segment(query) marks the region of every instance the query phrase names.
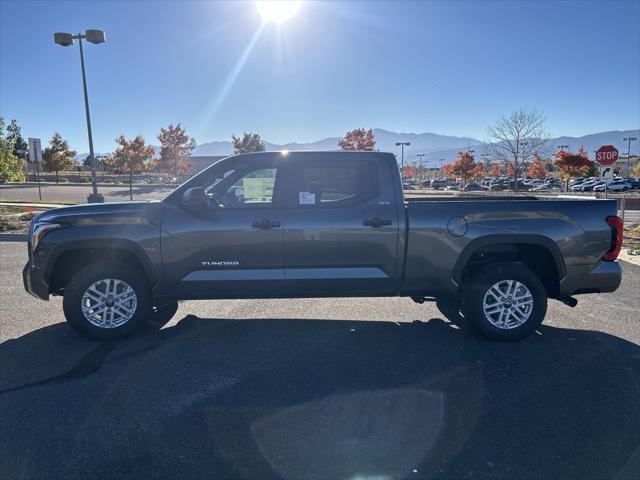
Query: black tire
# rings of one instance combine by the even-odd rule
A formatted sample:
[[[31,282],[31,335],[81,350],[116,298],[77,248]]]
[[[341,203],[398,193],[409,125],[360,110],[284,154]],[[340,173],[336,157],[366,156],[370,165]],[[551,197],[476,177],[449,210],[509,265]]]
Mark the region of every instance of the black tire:
[[[151,317],[153,310],[152,296],[147,279],[137,270],[121,262],[110,262],[100,261],[88,265],[80,269],[71,279],[65,290],[63,301],[63,308],[66,319],[72,328],[85,337],[96,340],[114,340],[129,336],[147,320]],[[137,303],[133,316],[122,325],[111,328],[105,328],[92,324],[84,315],[82,311],[82,299],[86,289],[102,279],[116,279],[126,282],[135,292]]]
[[[544,319],[547,307],[547,295],[545,287],[537,276],[523,265],[511,263],[492,264],[475,274],[472,278],[463,285],[462,300],[462,308],[465,318],[484,336],[491,339],[503,341],[515,341],[526,337],[531,334],[537,329]],[[531,310],[527,319],[521,325],[510,328],[500,328],[492,323],[485,313],[483,307],[485,296],[491,287],[500,281],[514,280],[524,285],[530,292],[533,300]],[[500,305],[511,305],[510,300]]]

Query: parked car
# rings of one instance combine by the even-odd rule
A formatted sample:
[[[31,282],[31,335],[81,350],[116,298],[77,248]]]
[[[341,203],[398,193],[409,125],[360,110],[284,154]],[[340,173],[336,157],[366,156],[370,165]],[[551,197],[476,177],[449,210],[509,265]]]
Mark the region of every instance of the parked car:
[[[450,181],[446,179],[435,179],[430,182],[430,188],[438,190],[439,189],[443,189],[449,185]]]
[[[633,188],[631,184],[628,181],[624,180],[620,180],[618,181],[614,181],[607,184],[607,189],[611,191],[626,191]]]
[[[599,182],[596,180],[588,180],[582,183],[576,184],[572,187],[571,188],[572,191],[589,191]]]
[[[597,181],[587,184],[583,184],[582,191],[584,192],[593,191],[595,187],[602,186],[604,186],[606,182],[602,181]]]
[[[177,299],[199,299],[406,296],[419,303],[433,298],[459,305],[466,319],[487,337],[502,340],[517,340],[535,332],[545,316],[548,297],[575,306],[575,294],[613,292],[621,282],[621,271],[616,259],[621,247],[622,225],[615,200],[573,201],[516,196],[422,197],[405,199],[394,154],[376,152],[262,152],[235,156],[216,162],[177,188],[163,200],[79,205],[50,210],[33,217],[28,234],[28,261],[22,273],[26,291],[45,301],[52,295],[63,295],[63,311],[70,326],[89,338],[105,340],[128,336],[147,320],[159,314],[169,319],[177,309]]]
[[[581,177],[576,177],[578,178],[573,178],[568,182],[569,187],[572,187],[578,184],[582,183],[587,180],[586,179]]]
[[[640,189],[640,181],[639,181],[635,179],[627,179],[627,181],[633,190],[634,189]]]
[[[536,191],[555,190],[561,190],[562,186],[557,183],[553,182],[545,182],[532,189],[532,191]]]
[[[465,191],[481,191],[483,190],[481,186],[479,184],[475,183],[470,183],[466,185],[465,185],[462,190]]]

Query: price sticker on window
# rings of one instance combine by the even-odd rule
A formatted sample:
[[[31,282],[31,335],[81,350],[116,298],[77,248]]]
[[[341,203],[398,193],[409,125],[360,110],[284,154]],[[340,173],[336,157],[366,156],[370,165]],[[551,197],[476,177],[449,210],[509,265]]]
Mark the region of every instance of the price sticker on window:
[[[311,192],[299,192],[299,204],[302,205],[315,205],[316,201],[316,198],[315,193]]]

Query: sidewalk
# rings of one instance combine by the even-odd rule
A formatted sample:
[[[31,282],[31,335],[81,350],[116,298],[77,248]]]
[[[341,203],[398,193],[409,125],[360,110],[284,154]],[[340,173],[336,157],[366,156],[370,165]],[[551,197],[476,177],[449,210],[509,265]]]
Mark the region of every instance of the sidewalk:
[[[30,208],[37,209],[43,209],[41,208],[50,209],[57,208],[71,205],[67,204],[56,204],[42,203],[34,202],[36,203],[22,202],[0,202],[0,206],[9,206]]]

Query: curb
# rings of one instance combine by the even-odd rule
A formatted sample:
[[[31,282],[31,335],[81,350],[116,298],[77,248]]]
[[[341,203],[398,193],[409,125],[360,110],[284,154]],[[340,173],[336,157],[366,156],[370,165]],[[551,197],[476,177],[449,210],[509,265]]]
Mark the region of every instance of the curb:
[[[68,206],[72,206],[76,204],[55,204],[45,203],[13,202],[0,202],[0,206],[13,207],[19,207],[39,209],[50,209],[63,207]]]
[[[640,255],[631,255],[626,252],[624,248],[622,249],[618,257],[618,260],[620,260],[633,264],[637,266],[640,266]]]
[[[28,236],[27,234],[19,233],[0,233],[0,242],[27,242]]]

